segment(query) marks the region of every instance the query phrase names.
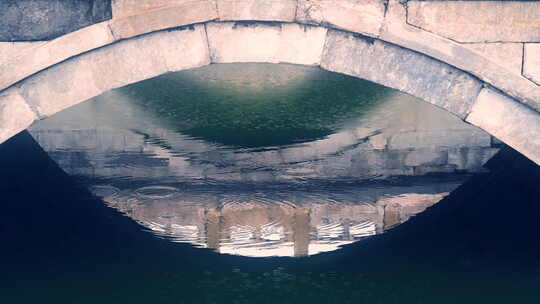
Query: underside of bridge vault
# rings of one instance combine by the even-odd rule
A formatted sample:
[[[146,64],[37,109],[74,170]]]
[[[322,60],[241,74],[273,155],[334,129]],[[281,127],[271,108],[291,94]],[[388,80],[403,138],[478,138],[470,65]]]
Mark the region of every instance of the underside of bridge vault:
[[[31,125],[33,121],[44,118],[110,90],[166,73],[199,67],[213,63],[254,62],[285,63],[318,66],[326,70],[366,79],[407,93],[444,109],[466,121],[483,129],[536,162],[540,164],[540,88],[534,81],[534,62],[524,65],[526,49],[534,50],[538,37],[521,37],[522,63],[518,73],[510,66],[498,63],[484,52],[476,51],[452,33],[436,33],[438,28],[430,28],[429,15],[433,9],[423,1],[367,1],[360,3],[353,1],[262,1],[264,5],[255,1],[144,1],[136,2],[124,0],[113,2],[112,20],[92,25],[48,41],[21,45],[9,42],[12,51],[0,63],[0,143]],[[527,9],[540,12],[540,6],[536,4],[526,8],[522,2],[522,7],[504,7],[507,11]],[[531,19],[529,32],[536,33],[538,25]]]

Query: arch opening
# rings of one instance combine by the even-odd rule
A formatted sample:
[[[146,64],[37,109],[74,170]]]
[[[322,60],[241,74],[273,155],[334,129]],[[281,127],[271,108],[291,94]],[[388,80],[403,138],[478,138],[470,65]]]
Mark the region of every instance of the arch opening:
[[[0,219],[0,233],[5,240],[1,256],[7,257],[3,297],[21,302],[70,297],[87,303],[113,296],[137,301],[232,302],[277,299],[286,302],[408,301],[448,298],[442,291],[453,290],[453,298],[529,301],[538,297],[530,278],[538,277],[538,202],[540,111],[540,66],[534,51],[540,49],[530,25],[540,7],[529,1],[497,2],[370,0],[260,0],[150,0],[114,0],[111,19],[23,50],[16,48],[0,48],[0,166],[3,178],[0,187],[4,204]],[[127,94],[126,84],[134,86],[160,75],[174,78],[176,72],[234,62],[283,63],[317,67],[354,77],[366,78],[424,99],[400,108],[392,108],[393,97],[370,108],[363,125],[385,110],[405,116],[433,118],[409,132],[393,131],[383,124],[351,137],[350,114],[359,108],[346,104],[323,104],[334,116],[296,104],[240,111],[251,117],[273,111],[306,109],[313,119],[322,118],[318,126],[280,114],[275,118],[299,132],[290,137],[291,128],[277,127],[260,118],[234,124],[218,115],[220,111],[235,116],[227,107],[217,107],[216,113],[202,111],[190,124],[177,124],[183,113],[164,118],[170,107],[154,112],[159,102],[135,99],[139,94]],[[476,149],[443,147],[443,157],[427,147],[394,146],[424,140],[440,130],[429,124],[460,120],[481,128],[520,152],[505,147],[488,163],[489,172],[475,176],[422,214],[402,225],[394,226],[433,203],[461,181],[443,176],[466,176],[466,170],[483,162],[482,143]],[[314,160],[328,160],[313,177],[326,176],[322,181],[306,180],[305,162],[294,163],[299,182],[269,186],[276,175],[246,165],[276,160],[276,150]],[[34,128],[55,123],[60,116],[67,122],[41,138],[51,147],[78,147],[44,152],[27,132],[1,143],[39,119]],[[202,168],[207,176],[230,174],[231,162],[243,168],[245,180],[229,183],[209,179],[197,185],[192,175],[178,184],[178,172],[199,174],[193,168]],[[256,259],[222,255],[171,240],[245,256],[302,256],[331,250],[350,241],[363,240],[342,250],[303,259]],[[367,173],[348,183],[329,178],[346,175],[351,163],[343,156],[359,147],[354,170]],[[416,176],[374,178],[378,174],[402,167],[405,161]],[[492,19],[522,20],[525,10],[532,20],[515,26],[493,25]],[[91,188],[94,197],[57,166],[49,155]],[[257,132],[242,132],[246,126],[262,125],[268,140],[257,141]],[[422,110],[429,102],[447,110],[431,116]],[[463,137],[458,128],[444,134],[447,143]],[[484,134],[478,143],[489,142],[497,149],[501,142]],[[133,117],[143,117],[126,129],[126,108]],[[111,152],[115,158],[90,156],[96,149]],[[449,31],[479,43],[461,44]],[[392,228],[391,232],[363,241],[365,237]],[[445,162],[452,164],[445,172],[434,173]],[[177,148],[192,144],[193,149],[184,154]],[[379,170],[370,171],[361,164],[379,165]],[[198,104],[205,108],[217,104],[203,100]],[[197,104],[185,105],[179,111],[193,110]],[[163,178],[164,167],[177,170]],[[434,16],[447,11],[445,21]],[[376,149],[382,158],[369,157]],[[139,170],[139,179],[127,177]],[[401,124],[389,115],[386,121]],[[68,290],[63,278],[71,278]]]
[[[306,66],[252,63],[248,64],[219,64],[161,76],[114,90],[92,100],[65,110],[33,126],[30,132],[42,146],[68,173],[76,175],[109,205],[129,215],[159,235],[173,240],[228,253],[252,256],[303,256],[336,249],[340,246],[389,229],[435,203],[475,172],[482,172],[482,166],[497,150],[490,136],[440,109],[412,97],[367,81]]]
[[[318,66],[327,70],[365,79],[405,92],[442,108],[472,124],[480,127],[534,161],[538,161],[538,142],[533,134],[537,128],[539,120],[535,111],[501,94],[497,90],[483,87],[485,83],[463,71],[419,53],[376,39],[323,27],[283,23],[246,23],[239,26],[234,22],[212,22],[152,33],[120,41],[72,58],[40,72],[2,92],[2,122],[0,137],[3,141],[30,125],[34,120],[46,117],[112,89],[170,72],[199,67],[212,63],[257,62],[287,63]],[[260,48],[262,42],[269,47]]]

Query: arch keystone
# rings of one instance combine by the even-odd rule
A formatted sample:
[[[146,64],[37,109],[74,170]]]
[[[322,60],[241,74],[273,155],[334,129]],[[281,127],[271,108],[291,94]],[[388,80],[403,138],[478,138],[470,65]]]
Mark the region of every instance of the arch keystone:
[[[261,62],[276,63],[280,62],[309,65],[319,65],[326,36],[327,28],[288,23],[284,24],[252,23],[234,22],[221,22],[219,23],[210,23],[206,25],[212,61],[217,63],[240,62]]]

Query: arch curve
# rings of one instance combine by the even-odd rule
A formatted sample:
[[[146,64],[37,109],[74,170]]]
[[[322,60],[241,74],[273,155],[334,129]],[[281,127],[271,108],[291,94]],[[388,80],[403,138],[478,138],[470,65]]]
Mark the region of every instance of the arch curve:
[[[152,32],[142,35],[128,34],[89,45],[76,47],[75,56],[63,55],[51,61],[51,67],[39,62],[25,72],[39,70],[27,78],[24,73],[10,79],[2,77],[4,90],[0,94],[0,143],[27,127],[36,119],[42,119],[112,89],[170,72],[199,67],[213,63],[240,62],[255,62],[286,63],[319,66],[323,69],[366,79],[410,94],[444,109],[470,123],[479,127],[513,147],[535,162],[540,164],[540,142],[537,135],[540,130],[540,118],[537,112],[521,102],[513,99],[479,78],[448,64],[416,51],[393,44],[377,38],[327,27],[284,22],[239,22],[235,21],[217,22],[212,21],[164,30],[151,24],[145,29]],[[90,27],[65,36],[94,35]],[[100,30],[99,35],[107,36],[107,28],[98,23],[92,30]],[[24,55],[17,60],[28,60]],[[78,42],[71,37],[70,43]]]

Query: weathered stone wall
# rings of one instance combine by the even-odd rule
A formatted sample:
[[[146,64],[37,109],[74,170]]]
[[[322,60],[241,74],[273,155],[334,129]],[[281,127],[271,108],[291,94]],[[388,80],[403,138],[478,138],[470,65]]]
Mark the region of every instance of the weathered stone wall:
[[[492,1],[421,1],[413,0],[407,2],[407,22],[414,26],[461,43],[496,42],[535,42],[540,41],[540,2]]]
[[[26,41],[49,40],[81,28],[110,19],[112,17],[111,0],[2,0],[0,3],[0,41]]]
[[[460,44],[491,59],[498,64],[507,68],[510,72],[521,75],[538,84],[540,80],[538,62],[538,51],[534,52],[540,40],[540,1],[463,1],[409,0],[406,4],[407,16],[406,21],[409,25]]]

